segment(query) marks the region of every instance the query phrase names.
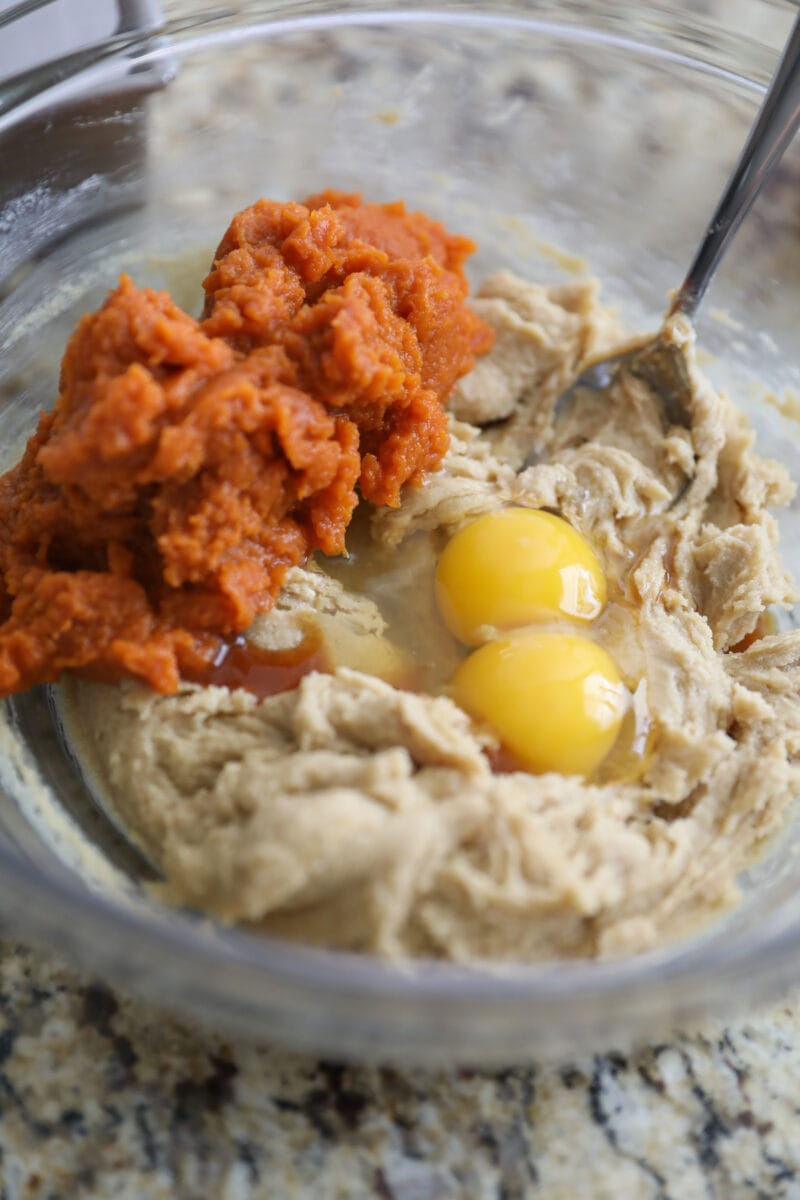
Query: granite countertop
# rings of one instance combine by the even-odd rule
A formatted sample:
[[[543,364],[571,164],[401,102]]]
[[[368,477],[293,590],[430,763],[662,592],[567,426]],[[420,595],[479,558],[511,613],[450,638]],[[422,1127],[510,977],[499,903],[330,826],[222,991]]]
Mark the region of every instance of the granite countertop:
[[[263,1046],[225,1041],[123,996],[61,965],[6,942],[0,960],[0,1194],[8,1200],[284,1200],[298,1197],[394,1200],[664,1200],[792,1200],[800,1196],[800,1004],[797,997],[741,1022],[624,1055],[605,1054],[544,1066],[523,1066],[498,1072],[455,1070],[430,1072],[342,1066]]]

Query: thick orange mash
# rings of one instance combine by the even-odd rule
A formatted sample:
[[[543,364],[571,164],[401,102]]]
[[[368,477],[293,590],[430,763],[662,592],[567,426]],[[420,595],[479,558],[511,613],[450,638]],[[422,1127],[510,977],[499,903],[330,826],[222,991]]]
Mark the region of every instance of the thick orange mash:
[[[273,602],[288,568],[314,550],[341,554],[348,522],[357,503],[356,486],[371,503],[397,506],[403,486],[418,484],[441,460],[448,442],[444,403],[455,382],[492,343],[492,331],[469,309],[463,263],[475,246],[421,213],[407,213],[403,205],[362,204],[359,196],[327,192],[299,204],[261,201],[233,217],[205,283],[206,304],[200,321],[178,308],[166,293],[137,288],[126,275],[99,310],[81,319],[65,350],[55,411],[43,415],[20,463],[0,479],[0,693],[8,695],[75,669],[105,680],[134,675],[162,693],[176,690],[182,672],[197,672],[216,657],[221,641],[242,631]]]

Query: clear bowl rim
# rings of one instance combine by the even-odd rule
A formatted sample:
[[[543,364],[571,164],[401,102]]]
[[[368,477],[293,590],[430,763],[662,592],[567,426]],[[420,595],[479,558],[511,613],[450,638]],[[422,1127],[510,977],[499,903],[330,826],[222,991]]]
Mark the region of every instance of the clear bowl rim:
[[[587,40],[636,48],[668,59],[681,60],[680,52],[666,48],[670,40],[652,14],[675,15],[671,0],[651,0],[646,8],[634,0],[613,0],[615,14],[591,27],[579,23],[587,16],[597,17],[592,0],[538,0],[534,14],[528,0],[407,0],[401,8],[375,0],[344,0],[331,12],[330,0],[292,0],[290,16],[286,0],[245,0],[238,9],[208,8],[187,17],[166,20],[139,31],[124,29],[81,50],[46,63],[0,83],[0,133],[10,117],[15,120],[59,99],[62,91],[95,82],[124,62],[145,66],[169,60],[176,50],[185,55],[228,38],[235,41],[257,31],[312,30],[320,25],[455,20],[468,24],[487,25],[499,22],[539,28],[544,32],[574,36],[576,30]],[[748,38],[755,79],[715,65],[713,61],[691,60],[711,73],[729,77],[745,88],[758,88],[765,84],[774,65],[774,49]],[[730,29],[721,30],[704,13],[692,11],[698,29],[714,35],[705,48],[710,53],[741,44],[741,39]],[[789,9],[800,8],[800,0],[760,0]],[[241,18],[258,18],[246,30],[241,28]],[[651,45],[638,40],[646,33],[654,39]],[[48,0],[33,0],[34,7],[44,5]]]

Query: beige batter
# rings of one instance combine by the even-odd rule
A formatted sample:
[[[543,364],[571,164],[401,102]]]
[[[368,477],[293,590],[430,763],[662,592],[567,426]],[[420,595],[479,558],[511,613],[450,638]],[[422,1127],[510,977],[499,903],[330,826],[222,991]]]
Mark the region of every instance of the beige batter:
[[[126,825],[163,871],[169,899],[300,940],[394,956],[431,955],[463,960],[615,955],[640,951],[676,935],[735,899],[736,876],[800,790],[800,631],[761,638],[744,651],[732,651],[769,605],[789,604],[796,595],[776,552],[776,525],[766,509],[787,503],[794,489],[781,465],[757,457],[744,417],[696,371],[689,327],[677,320],[666,332],[687,350],[691,395],[685,422],[672,426],[644,384],[626,377],[610,399],[585,394],[553,423],[554,402],[589,358],[621,340],[589,282],[542,289],[502,272],[485,283],[475,305],[497,330],[496,346],[463,383],[452,404],[452,445],[442,468],[396,510],[375,511],[369,528],[377,559],[395,563],[394,595],[415,597],[414,617],[433,682],[446,678],[460,653],[432,614],[431,579],[436,550],[463,521],[508,503],[558,510],[596,547],[608,570],[611,599],[595,630],[637,697],[623,746],[592,783],[561,775],[493,774],[483,752],[493,740],[446,697],[408,692],[394,686],[404,660],[390,612],[316,568],[294,570],[276,611],[258,623],[252,636],[266,645],[290,645],[316,623],[340,666],[333,675],[311,674],[294,691],[258,703],[247,692],[191,688],[167,698],[133,685],[68,684],[66,694],[87,758]],[[540,448],[542,462],[520,470],[531,446]]]

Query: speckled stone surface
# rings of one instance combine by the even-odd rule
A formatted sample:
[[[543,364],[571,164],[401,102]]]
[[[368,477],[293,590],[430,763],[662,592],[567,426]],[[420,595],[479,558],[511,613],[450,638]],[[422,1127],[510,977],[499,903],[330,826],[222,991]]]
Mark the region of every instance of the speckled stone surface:
[[[6,943],[0,959],[0,1197],[7,1200],[282,1200],[297,1197],[397,1200],[681,1200],[747,1200],[800,1197],[800,1010],[796,997],[746,1021],[623,1056],[603,1055],[542,1067],[526,1066],[495,1073],[456,1070],[427,1073],[321,1063],[276,1049],[224,1041],[120,996],[66,968]]]

